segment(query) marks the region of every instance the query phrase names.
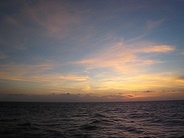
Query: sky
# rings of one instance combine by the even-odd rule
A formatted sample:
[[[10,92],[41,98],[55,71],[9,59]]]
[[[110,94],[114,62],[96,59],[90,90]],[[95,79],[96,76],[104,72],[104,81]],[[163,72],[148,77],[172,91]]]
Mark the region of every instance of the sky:
[[[134,101],[157,100],[184,100],[184,43],[183,39],[184,33],[184,0],[25,0],[1,0],[0,3],[0,95],[0,101],[46,101],[69,102],[94,102],[117,101]]]

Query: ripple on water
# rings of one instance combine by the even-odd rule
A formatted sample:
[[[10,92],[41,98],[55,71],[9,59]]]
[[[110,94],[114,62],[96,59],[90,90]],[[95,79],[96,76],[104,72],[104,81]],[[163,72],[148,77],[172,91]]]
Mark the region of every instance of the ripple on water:
[[[180,137],[180,138],[184,137],[184,133],[183,129],[184,125],[184,101],[177,102],[173,101],[174,102],[147,102],[125,103],[89,103],[83,104],[49,103],[9,103],[2,106],[5,103],[0,103],[0,138],[7,137],[34,137],[38,138],[47,137],[78,138],[104,138],[113,137],[117,138],[128,137]],[[19,108],[19,111],[14,109]]]

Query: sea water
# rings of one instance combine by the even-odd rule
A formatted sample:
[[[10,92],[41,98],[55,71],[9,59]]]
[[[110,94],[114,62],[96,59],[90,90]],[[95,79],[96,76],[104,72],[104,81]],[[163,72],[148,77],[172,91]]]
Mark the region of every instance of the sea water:
[[[0,102],[0,138],[14,137],[19,138],[45,138],[50,137],[57,138],[112,138],[157,137],[184,137],[184,101],[158,101],[154,102],[132,102],[110,103],[47,103],[19,102]]]

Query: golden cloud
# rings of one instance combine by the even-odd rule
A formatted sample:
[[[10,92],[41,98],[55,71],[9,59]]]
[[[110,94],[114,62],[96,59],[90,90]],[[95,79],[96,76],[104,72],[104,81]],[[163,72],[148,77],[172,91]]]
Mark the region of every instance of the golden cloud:
[[[90,78],[87,76],[82,76],[70,75],[66,75],[64,76],[59,76],[60,79],[67,80],[80,81],[85,81]]]
[[[74,64],[79,64],[87,67],[87,71],[88,70],[99,68],[109,68],[119,72],[124,73],[135,71],[137,71],[139,67],[144,67],[148,65],[159,63],[161,63],[161,61],[157,60],[158,61],[151,59],[144,59],[140,58],[138,54],[143,53],[167,53],[172,51],[176,48],[175,47],[167,45],[163,45],[145,46],[146,47],[140,46],[136,49],[131,46],[126,46],[126,45],[122,43],[118,43],[108,48],[104,49],[92,57],[90,58],[74,62]]]
[[[137,52],[139,52],[142,53],[140,52],[145,53],[165,53],[170,52],[175,50],[175,47],[174,46],[166,45],[155,45],[157,46],[153,46],[142,48],[144,49],[137,50]]]

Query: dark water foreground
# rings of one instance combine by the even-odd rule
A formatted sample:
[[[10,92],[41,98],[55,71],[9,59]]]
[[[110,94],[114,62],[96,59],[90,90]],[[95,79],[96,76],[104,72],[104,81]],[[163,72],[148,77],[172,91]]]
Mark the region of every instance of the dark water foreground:
[[[184,137],[184,101],[166,101],[162,102],[148,102],[114,103],[28,103],[22,102],[18,103],[10,102],[0,102],[0,138],[9,137],[13,137],[24,138],[29,137],[42,138],[46,137],[75,138],[95,138],[118,137],[116,138],[127,137]]]

